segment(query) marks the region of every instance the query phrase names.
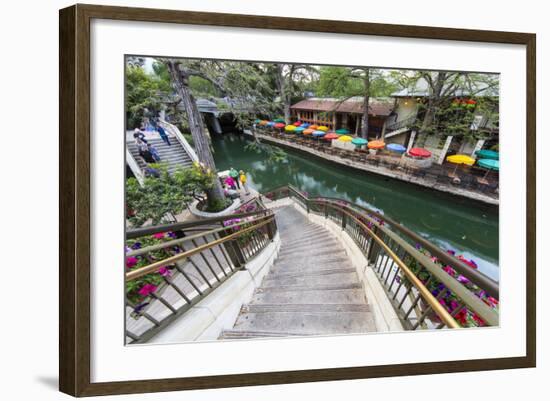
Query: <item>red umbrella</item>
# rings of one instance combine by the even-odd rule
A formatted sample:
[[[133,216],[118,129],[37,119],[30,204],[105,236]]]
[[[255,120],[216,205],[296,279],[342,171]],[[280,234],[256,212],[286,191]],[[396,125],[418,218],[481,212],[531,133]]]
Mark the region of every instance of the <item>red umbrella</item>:
[[[300,126],[302,123],[299,121],[297,121],[292,125],[296,126]]]
[[[331,132],[327,134],[322,138],[326,140],[331,140],[338,139],[339,137],[339,135],[335,133]]]
[[[416,157],[427,158],[431,157],[432,153],[427,150],[423,148],[411,148],[408,153],[409,153],[409,155]]]
[[[277,123],[274,125],[275,127],[280,129],[285,127],[285,124],[283,123]]]

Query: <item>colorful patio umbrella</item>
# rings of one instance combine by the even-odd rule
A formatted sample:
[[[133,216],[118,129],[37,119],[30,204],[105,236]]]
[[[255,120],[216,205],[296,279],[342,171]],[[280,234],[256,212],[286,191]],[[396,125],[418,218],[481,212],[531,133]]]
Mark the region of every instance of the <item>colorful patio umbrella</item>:
[[[339,135],[333,132],[329,132],[331,133],[327,133],[323,138],[326,140],[335,140],[339,138]]]
[[[394,143],[391,143],[386,146],[387,149],[393,152],[401,154],[405,152],[406,150],[406,148],[402,145]]]
[[[306,123],[302,123],[301,126],[307,129],[312,124]]]
[[[499,152],[494,151],[486,149],[484,149],[476,152],[476,155],[481,159],[488,159],[499,160]]]
[[[382,149],[385,147],[385,143],[383,141],[379,140],[375,140],[368,143],[368,148],[371,149]]]
[[[274,122],[279,123],[286,123],[286,121],[282,118],[278,118],[274,120]]]
[[[285,131],[288,132],[293,132],[296,128],[296,126],[292,125],[289,125],[285,126]]]
[[[255,119],[254,123],[257,124],[259,124],[261,120],[259,119]]]
[[[297,121],[292,124],[297,127],[300,126],[301,126],[302,123],[299,121]]]
[[[300,126],[298,128],[297,126],[294,130],[294,132],[298,134],[303,132],[306,129]]]
[[[347,135],[343,135],[338,138],[339,141],[346,142],[350,142],[354,139],[352,137]]]
[[[318,125],[314,124],[312,125],[310,125],[309,128],[315,130],[319,129],[318,128]]]
[[[269,121],[266,125],[269,127],[272,127],[276,124],[272,121]]]
[[[285,127],[285,124],[281,122],[276,122],[274,126],[276,128],[281,129]]]
[[[482,167],[487,169],[487,171],[484,176],[483,178],[486,178],[490,171],[493,170],[498,171],[499,169],[499,160],[491,159],[479,159],[477,162],[478,165]]]
[[[348,129],[342,128],[335,131],[338,135],[339,134],[345,135],[350,133],[350,131]]]
[[[312,129],[303,129],[305,130],[301,133],[304,135],[309,135],[313,134],[314,130]]]
[[[453,176],[455,174],[458,167],[458,166],[463,164],[471,166],[475,163],[475,159],[474,159],[469,156],[461,154],[455,154],[457,155],[452,155],[447,157],[446,159],[448,162],[456,164],[455,168],[453,172]]]
[[[269,122],[266,120],[261,120],[259,123],[260,126],[264,126]]]
[[[431,157],[432,153],[427,150],[423,148],[411,148],[408,152],[409,155],[416,157],[424,158],[428,158]]]
[[[326,132],[322,131],[313,131],[313,134],[312,132],[313,137],[318,138],[324,137],[326,134]]]
[[[357,146],[361,146],[369,144],[368,143],[368,141],[366,139],[358,137],[359,138],[353,138],[351,142],[355,145]]]
[[[329,130],[330,129],[326,126],[320,126],[316,129],[322,131],[324,131],[325,132]]]

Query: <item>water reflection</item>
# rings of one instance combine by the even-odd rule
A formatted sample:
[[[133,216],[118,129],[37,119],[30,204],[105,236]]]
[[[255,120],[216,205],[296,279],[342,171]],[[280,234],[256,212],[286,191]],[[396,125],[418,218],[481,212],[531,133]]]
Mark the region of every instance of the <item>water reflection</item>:
[[[220,171],[232,167],[247,170],[250,185],[260,191],[264,191],[290,183],[312,195],[319,195],[342,198],[366,207],[373,208],[385,213],[445,249],[454,249],[458,252],[475,259],[481,271],[493,278],[498,280],[498,209],[478,203],[375,175],[356,171],[301,154],[288,153],[288,160],[285,164],[267,161],[264,154],[244,150],[245,141],[241,136],[227,135],[223,138],[216,138],[213,143],[216,163]]]

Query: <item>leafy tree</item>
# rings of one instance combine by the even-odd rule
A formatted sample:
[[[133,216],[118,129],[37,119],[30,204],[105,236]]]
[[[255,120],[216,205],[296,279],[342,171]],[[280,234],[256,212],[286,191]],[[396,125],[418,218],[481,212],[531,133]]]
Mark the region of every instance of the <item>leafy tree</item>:
[[[324,96],[340,98],[340,101],[336,107],[341,103],[352,97],[359,96],[363,97],[363,112],[361,128],[361,137],[368,138],[368,108],[370,101],[370,97],[387,97],[397,89],[397,84],[391,80],[389,75],[383,70],[364,67],[332,67],[321,67],[320,71],[320,75],[317,87],[317,92],[320,96]]]
[[[126,186],[126,198],[128,213],[128,220],[132,226],[139,227],[149,221],[154,225],[165,222],[167,216],[181,213],[191,200],[204,200],[203,194],[213,186],[217,179],[213,171],[197,163],[188,168],[179,167],[173,174],[169,173],[166,164],[151,164],[159,173],[159,177],[147,176],[141,186],[135,178],[128,179]]]
[[[127,127],[132,128],[140,125],[144,117],[150,117],[154,115],[163,108],[163,96],[170,91],[169,83],[154,74],[149,74],[139,65],[128,63],[126,69],[126,100],[127,122]]]

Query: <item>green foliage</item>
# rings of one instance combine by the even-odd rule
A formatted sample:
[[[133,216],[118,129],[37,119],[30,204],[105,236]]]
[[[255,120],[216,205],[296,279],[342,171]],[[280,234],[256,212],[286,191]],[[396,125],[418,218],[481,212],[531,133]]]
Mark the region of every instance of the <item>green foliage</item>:
[[[167,166],[162,164],[152,164],[151,166],[159,171],[159,177],[146,177],[142,187],[135,178],[128,179],[126,186],[126,196],[127,208],[130,212],[127,219],[133,227],[139,227],[149,221],[154,225],[164,223],[167,215],[181,213],[187,204],[194,199],[202,200],[204,192],[212,187],[216,177],[214,173],[200,165],[196,164],[189,168],[179,168],[171,175],[168,171]]]
[[[171,90],[170,85],[165,79],[154,74],[148,74],[140,65],[128,64],[126,68],[126,98],[127,128],[132,128],[140,125],[144,117],[150,117],[154,115],[163,108],[162,99],[165,94]]]
[[[342,98],[346,98],[354,96],[364,96],[366,91],[363,77],[368,70],[370,81],[368,95],[372,97],[385,97],[389,96],[399,88],[398,84],[392,78],[389,73],[379,69],[359,69],[348,67],[338,67],[332,66],[328,67],[321,67],[316,89],[317,96]]]

